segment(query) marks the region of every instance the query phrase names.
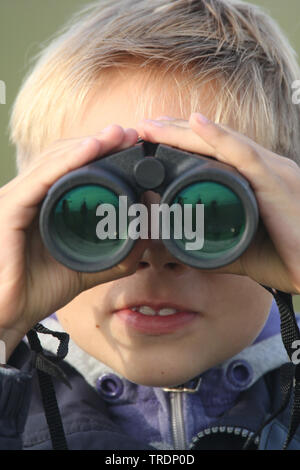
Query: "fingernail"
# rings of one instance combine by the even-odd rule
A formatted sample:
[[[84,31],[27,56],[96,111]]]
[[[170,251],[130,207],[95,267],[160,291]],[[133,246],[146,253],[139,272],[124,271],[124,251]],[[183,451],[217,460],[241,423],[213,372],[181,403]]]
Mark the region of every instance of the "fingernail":
[[[211,121],[202,114],[200,113],[192,113],[191,117],[194,117],[197,122],[203,125],[209,124]]]

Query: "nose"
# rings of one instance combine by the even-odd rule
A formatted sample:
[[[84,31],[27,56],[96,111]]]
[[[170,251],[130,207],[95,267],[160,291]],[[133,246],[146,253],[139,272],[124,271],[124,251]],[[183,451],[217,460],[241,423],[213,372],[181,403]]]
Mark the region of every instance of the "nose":
[[[149,239],[147,242],[147,246],[139,263],[137,270],[147,269],[151,268],[161,272],[171,272],[177,275],[183,274],[189,267],[182,263],[171,255],[171,254],[164,245],[162,241],[158,240],[153,240]]]
[[[175,274],[181,274],[185,271],[190,268],[175,258],[169,251],[164,244],[162,240],[152,239],[150,237],[151,230],[150,228],[153,221],[149,220],[149,239],[144,241],[146,247],[142,257],[139,263],[138,270],[153,268],[157,271],[171,271]],[[141,202],[146,205],[149,213],[151,212],[151,204],[159,204],[160,200],[160,196],[152,191],[147,191],[143,196]]]

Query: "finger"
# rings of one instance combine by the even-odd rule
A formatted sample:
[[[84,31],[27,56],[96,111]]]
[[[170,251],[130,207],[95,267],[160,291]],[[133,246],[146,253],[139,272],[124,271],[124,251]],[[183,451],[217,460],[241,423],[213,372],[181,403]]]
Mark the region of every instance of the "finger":
[[[225,126],[215,124],[200,115],[199,121],[199,115],[193,114],[190,119],[190,125],[193,130],[199,134],[201,138],[205,140],[215,147],[215,155],[219,160],[232,165],[249,181],[255,191],[259,201],[264,201],[264,205],[268,202],[274,208],[277,200],[278,207],[290,207],[291,203],[291,196],[299,198],[300,188],[299,189],[300,168],[295,162],[288,158],[276,154],[256,143],[248,137],[233,130]]]
[[[214,156],[214,149],[210,146],[208,147],[206,142],[202,142],[197,139],[197,143],[194,142],[195,136],[191,132],[185,135],[183,132],[177,133],[181,130],[192,130],[188,120],[185,120],[178,118],[166,116],[160,116],[153,120],[145,119],[138,124],[139,133],[144,133],[144,138],[148,136],[148,140],[158,141],[161,143],[167,143],[171,138],[172,142],[172,145],[194,152],[195,146],[196,144],[199,152],[210,156]],[[218,125],[234,135],[243,137],[242,135],[223,124]],[[184,139],[184,148],[183,145],[183,137]]]
[[[210,121],[202,115],[194,113],[190,119],[190,126],[200,137],[203,140],[213,147],[216,158],[223,162],[231,165],[238,169],[243,174],[254,183],[256,187],[266,186],[266,179],[270,173],[270,168],[267,163],[266,155],[263,148],[262,153],[255,143],[248,139],[221,126]],[[261,157],[263,153],[265,158]]]
[[[246,136],[222,124],[215,124],[210,121],[206,121],[201,125],[209,125],[214,126],[215,131],[211,130],[209,140],[206,132],[206,138],[203,130],[199,132],[199,124],[192,121],[194,116],[192,115],[189,122],[180,119],[161,116],[159,121],[145,120],[138,124],[138,129],[140,134],[144,139],[173,146],[196,153],[215,157],[221,161],[235,166],[252,184],[255,190],[264,189],[265,177],[269,178],[269,190],[273,191],[275,186],[277,190],[281,186],[288,193],[299,194],[299,184],[300,170],[297,164],[285,157],[276,154],[264,148]],[[251,156],[256,158],[258,165],[248,164]]]
[[[147,141],[169,145],[188,151],[210,156],[214,156],[214,148],[192,131],[188,123],[182,120],[163,120],[159,121],[143,120],[136,127],[140,137]]]
[[[143,120],[138,126],[141,133],[146,124],[148,129],[144,129],[145,136],[147,131],[147,134],[156,141],[160,139],[171,140],[174,146],[177,142],[178,147],[187,149],[187,145],[195,150],[195,146],[190,135],[181,134],[186,140],[183,148],[183,143],[182,139],[178,138],[178,133],[176,138],[176,134],[179,126],[181,129],[192,130],[192,127],[189,121],[177,118],[166,116],[161,116],[153,120]],[[274,164],[278,163],[283,169],[290,166],[293,170],[297,166],[291,159],[278,155],[270,150],[267,149],[255,142],[249,137],[231,128],[227,125],[218,122],[218,127],[228,132],[232,136],[241,140],[246,144],[254,146],[259,151],[264,152],[265,155],[271,158]],[[198,153],[201,153],[203,149],[203,144],[198,139],[197,143]],[[206,154],[213,157],[215,152],[211,145],[211,152],[208,150]]]
[[[248,180],[252,180],[261,187],[264,181],[267,168],[267,165],[262,164],[258,164],[259,159],[258,152],[243,139],[238,137],[239,134],[231,132],[223,126],[217,125],[209,121],[199,122],[192,116],[189,123],[189,127],[178,125],[174,125],[172,121],[154,121],[146,120],[139,124],[137,129],[139,133],[144,139],[173,146],[183,150],[214,157],[223,162],[236,167]],[[273,187],[275,183],[273,180]]]
[[[91,139],[96,139],[100,140],[103,136],[111,131],[110,126],[105,130],[101,131],[99,134],[87,136],[79,138],[75,138],[67,139],[56,141],[40,156],[42,157],[36,159],[24,170],[15,178],[10,181],[4,186],[0,190],[0,196],[4,195],[7,192],[18,186],[22,180],[28,177],[28,175],[32,174],[33,170],[41,166],[41,159],[48,159],[53,158],[55,152],[59,152],[59,154],[72,152],[76,145],[77,146],[84,142],[84,140]],[[136,129],[129,128],[124,130],[124,138],[122,143],[117,150],[122,150],[134,145],[138,139],[138,135]]]
[[[173,146],[183,150],[214,157],[224,163],[232,165],[252,183],[255,190],[263,189],[272,192],[277,189],[280,184],[279,177],[271,177],[272,172],[269,169],[265,161],[261,160],[258,151],[244,140],[223,127],[206,120],[200,122],[192,115],[189,122],[190,128],[173,125],[173,121],[143,121],[138,126],[138,132],[144,139]],[[269,187],[266,189],[266,174],[269,181]]]
[[[190,121],[179,118],[172,117],[166,116],[160,116],[155,119],[155,121],[162,121],[170,124],[179,126],[187,128],[189,128],[189,122]]]
[[[136,130],[137,129],[129,128],[127,129],[125,129],[125,136],[123,142],[118,150],[122,150],[130,147],[136,144],[139,136]]]
[[[96,138],[91,138],[83,139],[81,143],[69,148],[67,152],[63,149],[54,153],[50,158],[41,159],[40,163],[33,168],[26,176],[20,178],[18,186],[15,190],[5,194],[4,199],[6,196],[9,202],[6,207],[9,212],[7,215],[11,221],[15,216],[18,227],[22,218],[21,226],[25,223],[26,215],[26,209],[28,209],[29,218],[33,216],[33,213],[37,206],[45,196],[47,192],[54,182],[65,174],[83,165],[88,163],[94,159],[113,151],[121,146],[124,142],[125,134],[123,129],[119,126],[113,126],[108,132]],[[16,217],[16,214],[20,212],[21,207],[24,211],[25,217]],[[134,135],[131,131],[128,135],[131,142]]]
[[[242,134],[223,124],[216,124],[212,123],[216,131],[220,130],[219,134],[225,136],[232,137],[232,139],[228,138],[228,152],[226,152],[226,146],[222,144],[218,145],[217,132],[212,132],[210,142],[215,148],[215,156],[219,159],[234,166],[250,180],[253,168],[244,157],[251,156],[257,157],[256,160],[260,165],[262,171],[267,171],[272,176],[278,175],[275,177],[277,185],[279,177],[282,186],[294,193],[299,195],[299,185],[300,169],[298,165],[291,159],[277,154],[259,144],[246,135]],[[197,132],[193,122],[195,115],[192,115],[190,119],[190,125],[193,130]],[[254,187],[259,188],[254,184],[258,180],[253,181]],[[203,134],[199,135],[203,139],[205,138]],[[234,153],[234,148],[236,148],[236,156]],[[265,172],[262,178],[267,175]]]

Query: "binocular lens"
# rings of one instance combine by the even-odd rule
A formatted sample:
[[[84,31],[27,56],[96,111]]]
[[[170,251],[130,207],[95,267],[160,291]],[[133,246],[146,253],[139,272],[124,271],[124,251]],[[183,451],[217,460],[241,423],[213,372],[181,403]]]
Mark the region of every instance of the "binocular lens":
[[[127,233],[119,235],[117,222],[114,233],[110,233],[109,238],[101,239],[97,236],[96,227],[103,220],[103,227],[105,230],[105,218],[108,214],[97,215],[97,209],[99,205],[104,203],[112,205],[118,215],[119,203],[119,198],[115,193],[104,187],[90,184],[73,188],[62,196],[52,210],[50,218],[51,232],[56,244],[60,250],[69,256],[83,262],[94,261],[104,258],[108,258],[118,252],[127,239]]]
[[[178,204],[182,205],[183,219],[182,239],[174,239],[174,241],[181,250],[186,250],[186,244],[191,241],[191,235],[196,233],[197,227],[199,231],[199,223],[203,223],[199,218],[200,211],[197,215],[196,204],[204,204],[204,223],[203,232],[204,242],[200,249],[193,249],[188,253],[193,257],[211,260],[219,257],[232,249],[238,244],[242,237],[245,230],[246,218],[244,208],[242,203],[238,196],[230,189],[226,186],[215,182],[206,181],[192,184],[186,187],[178,193],[172,203]],[[191,220],[187,221],[185,215],[184,208],[187,204],[191,205]]]
[[[119,233],[119,197],[111,190],[101,186],[90,184],[76,187],[65,193],[56,204],[51,213],[51,233],[58,248],[69,256],[83,262],[93,261],[113,256],[120,251],[128,236],[127,230],[128,224],[123,229],[124,233]],[[242,203],[236,194],[226,186],[215,182],[198,182],[190,185],[181,190],[172,201],[172,205],[179,204],[182,209],[182,216],[178,218],[178,213],[171,213],[170,228],[171,237],[180,250],[186,251],[192,240],[196,240],[201,231],[203,242],[198,248],[196,244],[188,250],[193,257],[204,259],[213,259],[219,257],[234,248],[242,238],[245,228],[246,217]],[[115,216],[108,221],[109,214],[105,209],[105,203],[115,210]],[[202,219],[196,207],[202,203],[204,209],[204,218]],[[109,230],[109,235],[104,238],[100,233],[104,234]],[[103,207],[102,213],[97,212],[99,207]],[[115,227],[111,227],[111,222],[115,220]],[[96,231],[100,223],[101,231]]]

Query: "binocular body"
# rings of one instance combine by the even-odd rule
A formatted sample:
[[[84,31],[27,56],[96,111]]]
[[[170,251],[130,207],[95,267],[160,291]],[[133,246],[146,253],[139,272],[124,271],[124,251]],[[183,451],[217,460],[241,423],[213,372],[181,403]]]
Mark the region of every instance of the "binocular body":
[[[257,230],[259,215],[257,204],[254,194],[247,180],[232,167],[213,158],[184,151],[169,146],[141,141],[132,147],[97,160],[62,177],[50,189],[42,205],[40,213],[40,232],[44,243],[54,258],[71,269],[82,272],[96,272],[111,268],[121,262],[130,252],[137,241],[137,237],[131,236],[130,223],[138,224],[137,217],[130,209],[134,205],[140,206],[142,194],[150,190],[160,194],[160,208],[169,208],[168,217],[169,227],[168,236],[164,236],[163,210],[159,211],[159,237],[174,257],[183,263],[199,269],[214,269],[232,263],[247,249]],[[108,224],[108,215],[112,215],[110,208],[115,210],[116,218],[112,221],[113,233],[106,237],[99,233],[98,228]],[[191,238],[202,232],[202,243],[191,244]],[[185,230],[185,222],[190,224],[189,230]],[[182,215],[186,215],[186,220],[182,219]]]

